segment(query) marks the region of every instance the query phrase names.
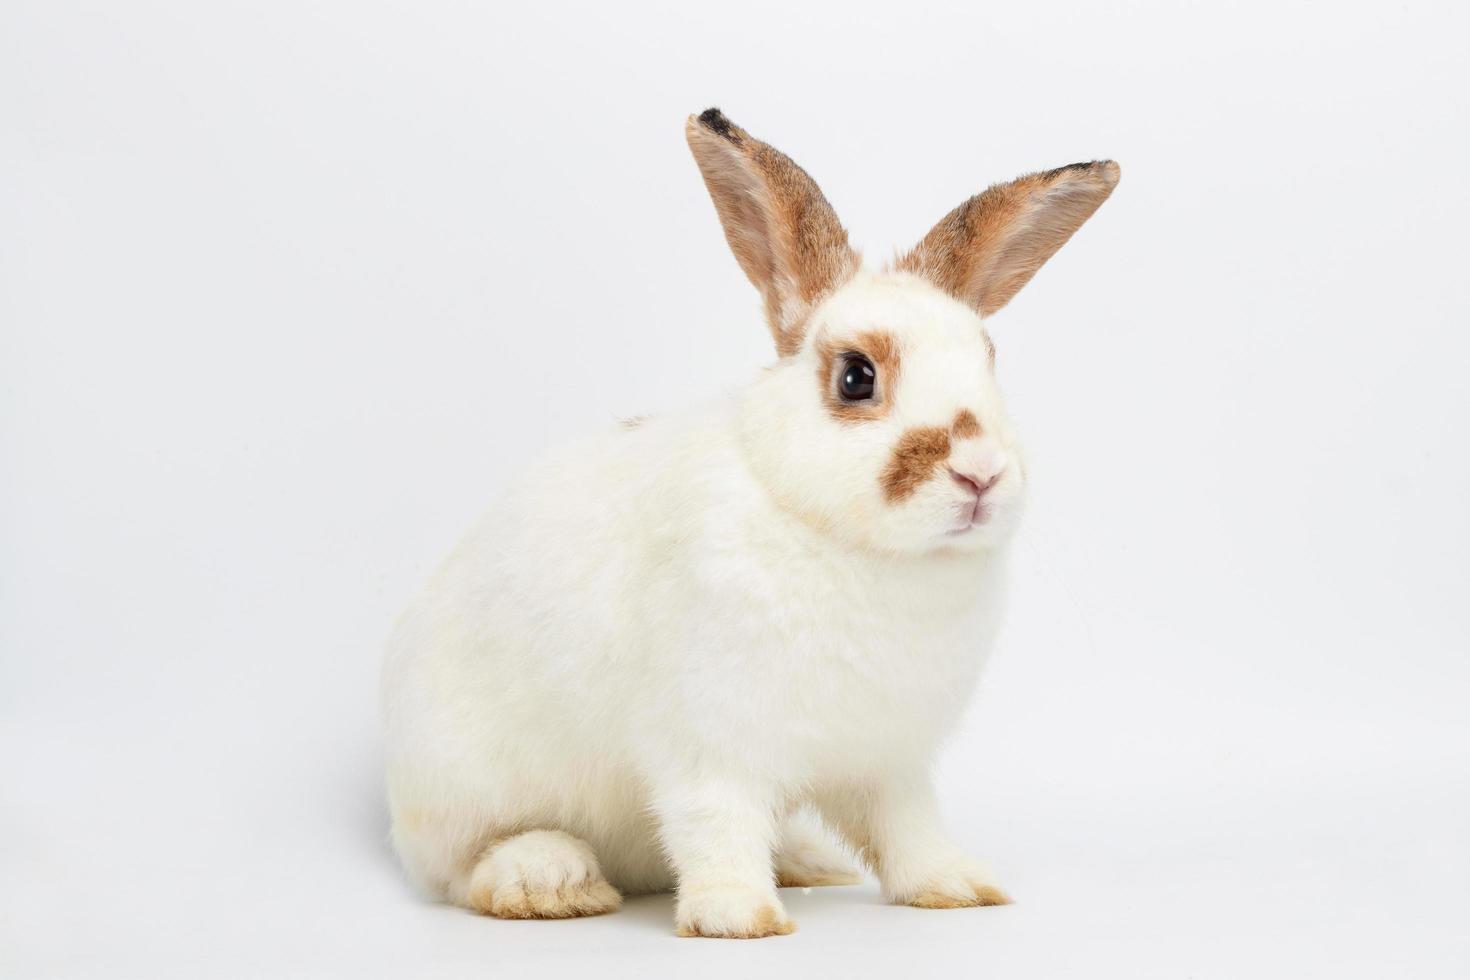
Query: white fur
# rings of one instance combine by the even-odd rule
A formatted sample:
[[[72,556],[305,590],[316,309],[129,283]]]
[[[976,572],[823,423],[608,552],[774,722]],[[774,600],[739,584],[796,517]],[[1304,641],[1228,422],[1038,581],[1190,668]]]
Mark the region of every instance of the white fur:
[[[625,893],[678,888],[680,930],[704,935],[761,935],[790,929],[773,881],[773,853],[796,854],[840,872],[841,855],[812,859],[809,829],[782,827],[807,805],[869,862],[896,902],[938,895],[975,905],[986,874],[940,828],[926,770],[968,700],[998,624],[1005,576],[1005,540],[1020,508],[1022,468],[989,366],[982,323],[972,309],[910,275],[863,273],[816,308],[801,351],[763,372],[739,397],[701,411],[609,432],[554,452],[527,473],[462,543],[403,617],[392,638],[383,685],[394,843],[411,875],[433,896],[462,903],[517,833],[557,830],[589,846],[585,854],[558,838],[550,860],[578,864],[562,874],[602,875]],[[943,469],[900,504],[884,500],[880,477],[899,435],[913,426],[949,426],[960,408],[975,413],[986,435],[956,442],[950,463],[1000,477],[989,522],[957,536],[950,534],[966,494]],[[902,372],[889,416],[872,422],[842,424],[827,414],[818,381],[817,336],[842,339],[873,328],[892,333],[902,348]]]

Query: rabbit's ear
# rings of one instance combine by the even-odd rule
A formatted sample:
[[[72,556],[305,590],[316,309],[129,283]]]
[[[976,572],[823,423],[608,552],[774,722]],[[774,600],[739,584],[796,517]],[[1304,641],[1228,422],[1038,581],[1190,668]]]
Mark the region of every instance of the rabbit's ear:
[[[1113,160],[1074,164],[994,186],[963,203],[939,222],[912,251],[898,259],[896,268],[923,276],[987,316],[1004,307],[1038,270],[1102,204],[1119,181],[1120,169]]]
[[[846,233],[816,183],[785,154],[754,138],[727,119],[717,108],[689,118],[685,134],[717,211],[730,246],[747,277],[763,294],[767,319],[781,356],[791,355],[799,348],[804,320],[815,300],[856,272],[860,259],[849,246]]]

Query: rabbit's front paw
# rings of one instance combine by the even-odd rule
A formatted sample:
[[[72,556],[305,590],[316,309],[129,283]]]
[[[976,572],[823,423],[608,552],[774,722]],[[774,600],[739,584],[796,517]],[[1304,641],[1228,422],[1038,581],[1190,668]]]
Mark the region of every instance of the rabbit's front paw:
[[[894,896],[899,903],[921,908],[940,909],[1006,905],[1012,903],[1012,899],[996,885],[971,873],[953,873],[933,878],[904,893]]]
[[[676,918],[677,931],[680,936],[720,938],[758,938],[790,934],[796,928],[772,890],[738,886],[680,888]]]

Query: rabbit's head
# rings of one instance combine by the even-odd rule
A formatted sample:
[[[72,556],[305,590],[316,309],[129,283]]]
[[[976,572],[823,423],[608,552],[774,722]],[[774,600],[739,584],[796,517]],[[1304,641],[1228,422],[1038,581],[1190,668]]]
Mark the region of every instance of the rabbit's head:
[[[1022,461],[996,385],[994,349],[981,319],[1002,308],[1111,193],[1120,173],[1113,161],[1074,164],[995,186],[961,204],[886,271],[864,272],[841,224],[814,181],[790,159],[712,109],[688,120],[687,137],[737,261],[760,292],[780,359],[748,392],[742,409],[743,443],[754,470],[780,504],[812,524],[857,546],[902,553],[981,549],[997,544],[1017,521],[1024,482]]]

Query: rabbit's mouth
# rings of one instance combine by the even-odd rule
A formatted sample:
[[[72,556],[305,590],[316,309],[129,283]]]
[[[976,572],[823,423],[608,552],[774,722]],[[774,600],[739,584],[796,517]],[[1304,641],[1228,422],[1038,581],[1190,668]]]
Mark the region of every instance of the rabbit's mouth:
[[[994,505],[982,499],[976,499],[961,506],[958,525],[947,532],[948,536],[956,536],[963,535],[989,522],[994,512]]]

